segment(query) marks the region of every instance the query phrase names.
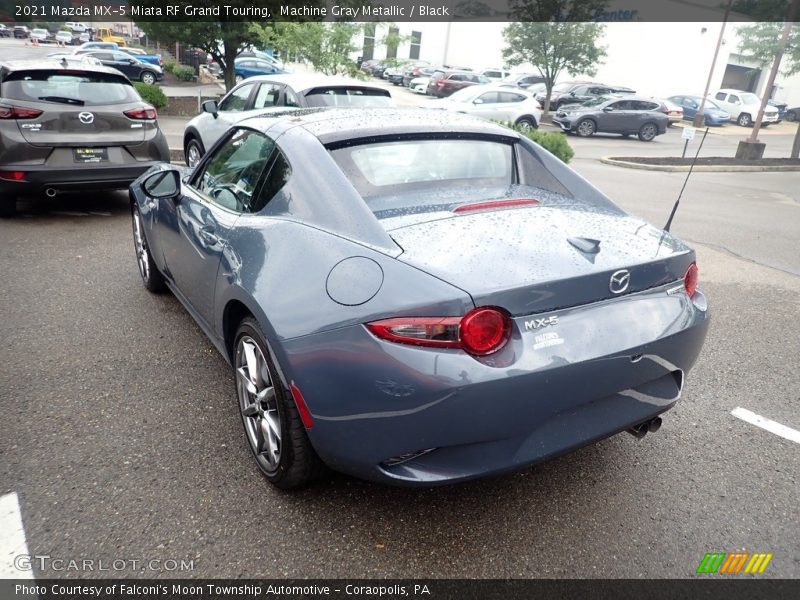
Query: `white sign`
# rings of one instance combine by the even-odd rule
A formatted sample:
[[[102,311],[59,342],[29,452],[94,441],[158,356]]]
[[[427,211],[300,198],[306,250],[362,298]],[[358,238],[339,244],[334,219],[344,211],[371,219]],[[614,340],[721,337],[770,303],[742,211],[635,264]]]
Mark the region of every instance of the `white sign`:
[[[683,128],[682,135],[683,136],[681,136],[683,140],[692,141],[695,136],[696,129],[685,127],[687,128]]]

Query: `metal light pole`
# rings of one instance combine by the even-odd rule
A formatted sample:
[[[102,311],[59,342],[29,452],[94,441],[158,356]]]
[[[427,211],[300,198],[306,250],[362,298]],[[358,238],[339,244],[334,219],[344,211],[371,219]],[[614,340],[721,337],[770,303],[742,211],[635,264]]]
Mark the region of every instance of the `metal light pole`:
[[[701,99],[701,102],[693,122],[693,126],[697,128],[701,127],[703,123],[706,98],[709,92],[712,79],[720,48],[723,41],[723,37],[733,0],[728,0],[722,23],[720,32],[711,65],[705,89]]]

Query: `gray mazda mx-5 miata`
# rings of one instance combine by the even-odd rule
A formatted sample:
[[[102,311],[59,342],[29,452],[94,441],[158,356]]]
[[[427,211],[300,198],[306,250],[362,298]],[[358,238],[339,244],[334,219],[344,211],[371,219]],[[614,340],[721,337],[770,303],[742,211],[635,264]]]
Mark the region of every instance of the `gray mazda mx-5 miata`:
[[[659,428],[660,415],[675,404],[705,339],[709,318],[706,299],[698,289],[694,251],[674,236],[629,215],[539,145],[498,124],[438,111],[383,109],[321,109],[243,120],[231,128],[191,171],[163,163],[140,177],[130,188],[136,258],[145,287],[154,292],[166,286],[178,297],[232,367],[245,434],[259,467],[269,481],[284,489],[306,484],[326,466],[367,479],[402,485],[434,485],[516,470],[626,430],[640,437]]]

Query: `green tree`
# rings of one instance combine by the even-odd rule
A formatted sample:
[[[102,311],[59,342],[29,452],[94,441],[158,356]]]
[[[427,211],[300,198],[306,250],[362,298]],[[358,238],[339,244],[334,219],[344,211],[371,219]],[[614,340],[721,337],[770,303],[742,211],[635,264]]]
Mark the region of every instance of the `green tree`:
[[[265,27],[261,31],[260,41],[263,45],[279,49],[283,54],[309,61],[317,71],[327,74],[347,73],[355,75],[358,71],[356,63],[350,56],[359,49],[354,42],[356,36],[362,29],[362,23],[342,22],[331,23],[309,22],[304,23],[286,22],[277,22]]]
[[[739,51],[742,56],[759,63],[764,67],[772,63],[781,50],[781,40],[784,23],[762,22],[738,28],[738,33],[740,38]],[[781,62],[782,71],[787,77],[800,72],[800,28],[795,23],[790,30],[786,46],[783,50],[783,56]],[[794,158],[800,158],[800,122],[797,128],[790,156]],[[769,94],[770,90],[764,92]]]
[[[257,44],[261,41],[264,28],[256,19],[230,19],[220,16],[218,21],[208,20],[204,17],[193,21],[152,22],[145,18],[136,24],[152,39],[167,45],[178,43],[191,48],[197,48],[211,55],[223,70],[226,89],[231,89],[235,83],[234,61],[237,55],[249,46]],[[179,0],[174,3],[181,7],[191,5],[196,8],[218,8],[221,3],[217,0]],[[262,0],[256,4],[260,8],[270,8],[273,15],[280,13],[281,0]],[[225,5],[239,9],[251,9],[254,5],[251,0],[226,0]],[[139,5],[146,7],[163,7],[162,0],[140,0]],[[310,8],[325,5],[328,0],[307,0],[304,4]]]
[[[508,65],[514,66],[529,63],[535,67],[543,78],[546,88],[546,97],[544,107],[544,116],[549,112],[552,88],[556,80],[563,71],[592,76],[596,73],[598,65],[606,55],[605,47],[600,45],[599,41],[604,31],[604,25],[595,23],[559,22],[517,22],[508,24],[503,33],[506,46],[503,51],[503,56]]]

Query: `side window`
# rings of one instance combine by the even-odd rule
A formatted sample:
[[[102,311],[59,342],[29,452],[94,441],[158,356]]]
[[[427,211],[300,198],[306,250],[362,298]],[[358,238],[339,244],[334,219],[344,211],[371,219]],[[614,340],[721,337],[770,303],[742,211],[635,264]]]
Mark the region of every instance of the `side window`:
[[[450,82],[451,81],[464,81],[464,76],[459,74],[454,74],[449,77]]]
[[[515,103],[525,101],[526,97],[520,94],[509,92],[499,92],[499,102],[504,103]]]
[[[609,105],[616,111],[630,110],[634,107],[630,106],[633,104],[629,101],[619,101]]]
[[[586,94],[588,90],[588,86],[579,86],[572,89],[573,90],[570,91],[576,95],[586,95]]]
[[[254,88],[254,83],[244,85],[230,93],[227,97],[223,99],[219,106],[219,111],[238,112],[244,110],[246,107],[248,99]]]
[[[293,90],[287,86],[284,89],[284,105],[292,107],[299,107],[300,105],[297,97]]]
[[[103,61],[113,61],[114,57],[112,53],[110,52],[97,52],[90,54],[93,56],[97,59]]]
[[[720,92],[715,95],[716,100],[725,101],[726,99],[726,94],[721,92]]]
[[[114,52],[113,55],[113,59],[118,62],[126,62],[128,61],[130,57],[124,53],[120,52]]]
[[[276,106],[278,102],[280,90],[280,86],[278,84],[266,83],[262,83],[257,92],[253,107],[253,109],[257,109],[268,108]]]
[[[260,176],[275,147],[274,142],[264,134],[248,129],[236,129],[205,165],[201,172],[194,176],[194,187],[211,201],[223,207],[239,212],[252,212],[253,193]]]
[[[729,98],[729,102],[736,105],[742,104],[738,96],[730,94]]]
[[[267,204],[285,185],[288,181],[291,175],[291,168],[288,162],[280,151],[277,151],[275,160],[272,165],[257,198],[256,197],[251,205],[251,212],[257,212],[264,208]]]
[[[478,100],[481,100],[481,103],[486,104],[491,103],[495,103],[499,102],[498,97],[498,92],[488,92],[479,96]]]

